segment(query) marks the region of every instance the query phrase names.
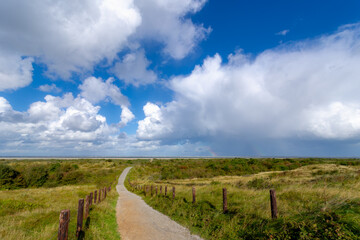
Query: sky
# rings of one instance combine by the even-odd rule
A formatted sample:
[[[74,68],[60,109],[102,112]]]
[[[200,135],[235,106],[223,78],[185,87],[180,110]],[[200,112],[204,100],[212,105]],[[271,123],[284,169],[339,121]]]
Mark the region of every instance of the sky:
[[[70,1],[48,0],[0,0],[0,156],[110,156],[114,157],[145,156],[196,156],[283,157],[360,157],[360,2],[356,0],[341,1],[277,0],[223,0],[76,0]]]

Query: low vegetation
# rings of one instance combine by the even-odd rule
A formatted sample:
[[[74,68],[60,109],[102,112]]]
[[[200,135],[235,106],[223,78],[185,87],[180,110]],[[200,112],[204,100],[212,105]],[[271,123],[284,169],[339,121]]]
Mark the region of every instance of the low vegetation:
[[[118,167],[124,166],[125,162],[108,159],[109,160],[98,160],[90,159],[88,160],[54,160],[50,161],[40,160],[25,160],[21,161],[5,160],[0,161],[0,189],[10,189],[33,188],[43,187],[48,188],[69,185],[92,185],[103,186],[114,180],[114,176],[119,175]]]
[[[156,160],[133,168],[128,178],[133,184],[163,186],[163,192],[161,196],[144,196],[144,192],[139,190],[133,190],[138,194],[142,196],[147,203],[190,229],[206,239],[360,239],[360,164],[359,160],[313,159],[207,159],[202,160],[173,160],[165,161]],[[271,220],[269,193],[270,188],[276,189],[279,214],[279,219]],[[227,188],[229,209],[228,213],[222,214],[222,191],[223,187]],[[192,203],[191,186],[196,187],[196,204]],[[172,200],[171,186],[176,186],[176,199]],[[168,196],[164,196],[164,185],[168,185]]]
[[[20,240],[25,239],[29,240],[34,239],[57,239],[57,233],[59,225],[59,214],[61,210],[70,208],[69,239],[75,239],[76,221],[78,202],[79,198],[85,198],[89,193],[113,183],[112,188],[115,189],[115,179],[117,179],[123,170],[129,163],[124,161],[108,160],[67,160],[63,161],[57,160],[47,161],[43,160],[23,161],[13,161],[8,160],[0,162],[0,189],[0,239],[13,239]],[[120,239],[117,227],[115,212],[115,207],[118,195],[115,190],[112,190],[104,201],[91,207],[89,217],[85,224],[85,239]]]
[[[162,195],[145,196],[143,191],[132,189],[150,205],[177,221],[205,239],[360,239],[360,161],[355,159],[209,159],[148,160],[128,161],[99,159],[100,160],[34,160],[28,161],[0,160],[0,239],[56,239],[60,209],[70,209],[69,239],[75,239],[76,216],[78,200],[97,189],[112,184],[126,166],[133,166],[128,178],[132,184],[162,186]],[[111,191],[106,200],[91,207],[90,217],[85,224],[85,239],[120,239],[116,223],[115,208],[117,196],[116,191]],[[269,193],[271,188],[276,190],[279,219],[271,219]],[[222,210],[222,188],[227,188],[228,196],[228,211],[225,215]],[[192,203],[192,187],[196,187],[196,204]],[[171,186],[176,186],[176,199],[172,200]],[[164,196],[164,186],[168,186],[168,195]]]

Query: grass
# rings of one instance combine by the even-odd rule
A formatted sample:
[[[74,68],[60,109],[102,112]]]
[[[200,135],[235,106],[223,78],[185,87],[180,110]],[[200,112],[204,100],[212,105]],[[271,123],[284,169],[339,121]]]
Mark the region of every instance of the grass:
[[[293,163],[297,161],[279,160],[273,162],[282,166],[267,167],[268,160],[257,160],[255,169],[247,160],[243,162],[225,159],[220,161],[221,165],[214,164],[215,168],[223,166],[231,166],[222,172],[210,171],[205,173],[209,165],[213,165],[213,161],[202,160],[196,167],[190,159],[188,165],[185,160],[165,162],[159,166],[158,162],[154,162],[135,167],[130,173],[129,179],[136,184],[140,184],[168,186],[168,196],[144,196],[143,191],[135,191],[151,206],[167,215],[206,239],[360,239],[360,169],[358,160],[312,159]],[[279,213],[279,219],[271,220],[269,194],[270,187],[276,189]],[[227,214],[222,213],[222,187],[227,187],[229,210]],[[197,203],[192,205],[191,186],[196,186]],[[174,169],[176,177],[171,177],[162,173],[168,169]],[[171,186],[176,186],[176,200],[171,200]],[[237,170],[240,174],[234,174],[236,168],[234,164],[242,167]],[[199,172],[202,177],[196,177],[195,172]],[[286,166],[285,170],[278,170]],[[191,178],[184,178],[190,174]],[[230,175],[225,175],[228,170]]]
[[[90,193],[102,187],[109,186],[128,164],[127,162],[109,160],[61,161],[56,160],[50,161],[42,161],[10,161],[2,162],[2,164],[18,172],[15,177],[18,178],[20,174],[26,181],[26,185],[18,186],[11,186],[8,181],[5,189],[5,185],[2,185],[3,190],[0,190],[0,239],[5,239],[9,240],[13,239],[20,240],[25,239],[29,240],[34,239],[57,239],[57,233],[59,225],[59,214],[61,210],[70,208],[69,239],[76,239],[75,235],[77,214],[78,200],[85,197]],[[104,201],[91,207],[89,217],[85,225],[85,239],[120,239],[117,229],[115,207],[118,195],[115,189],[115,182],[112,186],[112,190]],[[31,178],[27,175],[26,171],[39,173],[39,168],[48,172],[47,178],[43,179],[41,188],[31,184],[36,177]],[[57,183],[51,178],[51,167],[55,165],[60,169],[57,173],[63,176]],[[63,181],[65,175],[72,172],[78,172],[82,177],[69,181]],[[74,167],[75,163],[78,167]]]
[[[116,205],[118,198],[118,194],[115,188],[107,195],[106,200],[102,202],[98,205],[90,213],[90,223],[88,228],[85,232],[85,239],[104,240],[116,240],[120,239],[119,231],[118,233],[117,229],[118,229],[116,218]]]
[[[130,163],[123,161],[108,159],[99,160],[97,159],[83,160],[30,160],[28,161],[24,160],[20,161],[16,160],[0,160],[0,189],[12,189],[29,188],[46,187],[48,188],[67,185],[92,185],[103,186],[113,181],[115,176],[119,174],[116,170]]]
[[[360,161],[352,159],[197,159],[124,161],[100,159],[101,160],[69,160],[65,161],[55,160],[40,160],[24,161],[0,160],[0,239],[56,239],[57,235],[59,214],[61,209],[70,209],[69,239],[75,239],[76,217],[78,199],[101,187],[107,186],[117,178],[125,167],[133,165],[128,178],[132,183],[163,186],[168,185],[168,196],[144,196],[144,192],[136,191],[150,205],[169,216],[205,239],[360,239]],[[113,185],[112,190],[105,201],[91,207],[90,216],[85,225],[85,239],[119,239],[115,211],[117,195]],[[272,221],[270,212],[269,191],[270,187],[276,189],[279,214],[279,218]],[[228,213],[222,213],[222,190],[226,186],[228,194]],[[191,189],[195,185],[197,199],[196,203],[192,204]],[[176,197],[173,201],[171,197],[171,186],[176,186]]]

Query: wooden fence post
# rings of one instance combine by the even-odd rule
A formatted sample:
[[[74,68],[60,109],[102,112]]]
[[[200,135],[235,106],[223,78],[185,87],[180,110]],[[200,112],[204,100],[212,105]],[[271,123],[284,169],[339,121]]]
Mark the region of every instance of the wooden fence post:
[[[158,186],[155,187],[156,197],[158,194]]]
[[[68,238],[68,226],[70,219],[70,210],[63,210],[60,212],[59,221],[58,239],[59,240],[67,240]]]
[[[225,188],[223,188],[223,212],[226,213],[227,213],[228,209],[227,208],[227,189]]]
[[[104,199],[105,199],[107,195],[107,190],[105,186],[104,191]]]
[[[82,229],[83,221],[84,204],[84,199],[79,199],[78,206],[77,220],[77,224],[76,237],[79,237],[79,235]]]
[[[167,186],[165,186],[165,196],[167,196]]]
[[[153,185],[151,185],[151,198],[153,195]]]
[[[90,204],[89,204],[91,207],[93,200],[93,193],[91,191],[90,195],[90,199],[89,197]]]
[[[175,198],[175,189],[174,185],[172,189],[173,191],[172,190],[173,197],[173,201]]]
[[[160,195],[162,195],[162,186],[160,186]]]
[[[196,200],[196,192],[195,187],[192,187],[192,203],[195,204]]]
[[[94,193],[94,204],[96,204],[97,200],[97,190],[95,190]]]
[[[98,203],[102,202],[101,201],[101,189],[99,189],[98,192]]]
[[[84,218],[86,219],[88,217],[89,211],[89,207],[90,199],[89,194],[87,197],[86,195],[85,204],[85,214]]]
[[[271,209],[271,213],[272,219],[276,219],[277,217],[277,209],[276,194],[274,189],[271,189],[270,192],[270,197]]]

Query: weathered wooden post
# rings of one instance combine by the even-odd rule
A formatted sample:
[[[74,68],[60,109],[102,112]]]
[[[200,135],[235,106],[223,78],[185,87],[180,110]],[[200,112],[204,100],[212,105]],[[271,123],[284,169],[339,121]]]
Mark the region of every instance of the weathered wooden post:
[[[94,204],[96,204],[97,200],[97,190],[95,190],[94,193]]]
[[[70,210],[63,210],[60,212],[59,221],[58,239],[59,240],[67,240],[68,238],[68,226],[70,219]]]
[[[173,201],[175,198],[175,186],[173,186],[172,191],[173,197]]]
[[[270,197],[271,209],[271,213],[272,219],[276,219],[277,217],[277,209],[276,194],[274,189],[271,189],[270,192]]]
[[[227,189],[225,188],[223,188],[223,212],[226,213],[227,213],[228,209],[227,208]]]
[[[151,198],[153,195],[153,185],[151,185]]]
[[[156,197],[158,194],[158,186],[155,187]]]
[[[89,198],[90,204],[89,204],[91,207],[93,200],[93,194],[91,191]]]
[[[162,195],[162,186],[160,186],[160,195]]]
[[[165,186],[165,196],[167,196],[167,186]]]
[[[104,199],[105,199],[107,195],[107,190],[105,186],[104,191]]]
[[[192,203],[195,204],[196,200],[196,192],[195,187],[192,187]]]
[[[76,237],[79,237],[79,235],[82,229],[83,221],[84,204],[84,199],[79,199],[78,206],[77,220],[77,224]]]
[[[85,201],[85,214],[84,218],[86,219],[88,217],[89,213],[90,200],[90,196],[88,196],[90,195],[86,196]]]

